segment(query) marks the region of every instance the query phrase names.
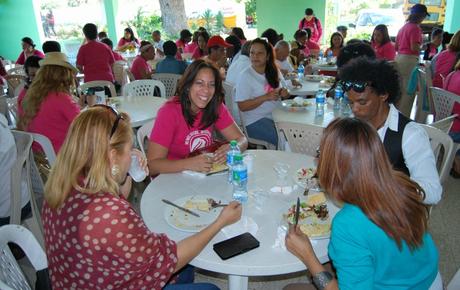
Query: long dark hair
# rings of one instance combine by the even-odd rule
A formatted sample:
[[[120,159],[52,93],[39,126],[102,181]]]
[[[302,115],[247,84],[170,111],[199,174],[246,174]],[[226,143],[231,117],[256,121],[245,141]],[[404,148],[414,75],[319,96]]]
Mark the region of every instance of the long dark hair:
[[[339,47],[340,48],[344,47],[344,42],[343,35],[339,32],[335,32],[331,35],[330,42],[330,48],[332,49],[334,48],[333,41],[334,36],[339,36],[341,39],[341,43]]]
[[[367,122],[354,118],[348,118],[342,119],[338,118],[330,123],[324,132],[320,147],[320,156],[318,164],[318,173],[321,184],[329,196],[334,200],[354,205],[360,208],[369,219],[379,227],[397,243],[401,249],[404,240],[412,251],[422,245],[424,235],[427,229],[428,209],[423,203],[424,193],[421,187],[404,174],[393,169],[382,143],[375,129]]]
[[[374,28],[374,32],[376,31],[378,31],[382,33],[383,37],[382,42],[379,44],[380,46],[385,44],[391,41],[388,31],[388,30],[387,26],[383,24],[379,24]],[[372,35],[371,42],[374,46],[376,43],[374,39],[374,33]]]
[[[255,44],[259,44],[263,45],[266,51],[268,59],[266,63],[265,70],[265,76],[267,80],[267,81],[270,85],[274,89],[279,87],[279,76],[277,67],[275,63],[274,53],[272,45],[267,41],[264,40],[260,38],[255,38],[257,39],[252,40],[251,46]]]
[[[181,103],[182,112],[187,124],[191,127],[193,126],[196,117],[191,109],[190,90],[199,72],[204,69],[210,69],[214,75],[215,83],[215,91],[213,97],[204,110],[200,125],[200,129],[208,128],[216,122],[218,118],[218,109],[223,100],[224,92],[219,71],[214,65],[201,59],[195,61],[188,66],[179,82],[177,92],[177,97],[175,101]]]
[[[131,36],[129,40],[132,41],[138,42],[136,41],[138,41],[136,37],[135,38],[133,30],[129,27],[128,27],[124,29],[125,32],[129,32]]]

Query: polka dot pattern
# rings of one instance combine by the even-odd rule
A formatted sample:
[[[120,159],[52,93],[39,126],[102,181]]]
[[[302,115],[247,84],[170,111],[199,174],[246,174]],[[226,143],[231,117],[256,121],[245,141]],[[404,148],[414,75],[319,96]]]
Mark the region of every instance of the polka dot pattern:
[[[55,210],[50,209],[45,202],[42,211],[46,248],[52,284],[55,289],[161,289],[171,277],[177,261],[177,250],[175,242],[170,240],[164,235],[150,232],[142,220],[126,200],[107,193],[89,195],[77,192],[73,192],[59,209]]]

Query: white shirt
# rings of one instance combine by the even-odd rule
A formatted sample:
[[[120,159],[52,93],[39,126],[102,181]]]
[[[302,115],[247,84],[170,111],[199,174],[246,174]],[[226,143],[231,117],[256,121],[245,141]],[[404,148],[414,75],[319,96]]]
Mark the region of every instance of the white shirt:
[[[245,55],[241,55],[236,59],[234,59],[228,69],[225,81],[226,81],[234,85],[237,83],[238,78],[243,70],[244,70],[250,66],[251,66],[251,63],[249,57]]]
[[[153,43],[152,43],[154,47],[154,48],[158,49],[163,52],[164,51],[163,48],[164,41],[161,38],[160,41],[157,42],[153,41]]]
[[[266,94],[269,85],[264,74],[260,74],[253,69],[251,65],[249,67],[242,71],[239,76],[236,86],[235,102],[239,102],[249,100]],[[272,112],[275,107],[279,105],[280,101],[265,101],[255,109],[243,112],[242,115],[246,126],[247,126],[263,118],[267,118],[272,119]],[[285,81],[280,72],[278,71],[280,79],[280,86],[286,86]]]
[[[426,195],[424,202],[427,204],[436,204],[440,201],[442,193],[442,187],[440,183],[439,175],[437,170],[434,156],[427,133],[422,127],[415,122],[410,122],[405,127],[402,138],[402,151],[406,167],[408,168],[411,179],[419,184],[424,190]],[[383,143],[387,128],[397,132],[398,128],[399,112],[393,104],[390,104],[390,110],[386,121],[383,127],[378,130],[378,133]]]
[[[293,72],[294,70],[294,69],[290,63],[287,58],[283,61],[280,61],[276,59],[275,61],[279,69],[284,70],[286,70],[288,72]]]
[[[17,151],[14,138],[7,124],[7,119],[0,113],[0,217],[6,217],[10,216],[11,180],[11,170],[13,167],[17,158]],[[21,186],[21,208],[25,206],[29,200],[26,183],[25,183],[24,179]]]

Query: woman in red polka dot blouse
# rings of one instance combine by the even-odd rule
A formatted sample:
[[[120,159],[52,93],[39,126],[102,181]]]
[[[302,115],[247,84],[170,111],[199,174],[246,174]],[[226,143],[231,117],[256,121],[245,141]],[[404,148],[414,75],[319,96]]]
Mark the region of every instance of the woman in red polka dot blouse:
[[[189,285],[169,283],[173,275],[180,270],[199,253],[221,228],[237,221],[241,215],[241,206],[235,201],[225,208],[215,222],[197,234],[176,243],[163,234],[151,233],[126,199],[131,189],[131,178],[126,176],[130,165],[132,145],[132,131],[128,117],[125,113],[120,114],[110,107],[97,106],[87,110],[79,115],[72,124],[45,187],[45,200],[42,216],[44,228],[46,248],[52,284],[55,289],[163,289],[217,289],[213,284],[193,284]],[[147,172],[147,161],[142,157],[141,164]]]

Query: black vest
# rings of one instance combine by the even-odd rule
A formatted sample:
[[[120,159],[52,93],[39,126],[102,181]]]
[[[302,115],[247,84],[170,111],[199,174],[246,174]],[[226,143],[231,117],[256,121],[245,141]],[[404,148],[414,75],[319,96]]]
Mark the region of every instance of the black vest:
[[[408,118],[399,112],[398,121],[398,132],[394,131],[389,128],[387,128],[384,138],[383,144],[386,151],[388,155],[389,159],[392,164],[394,169],[402,172],[410,176],[409,171],[405,163],[402,148],[402,138],[404,130],[407,124],[413,120]]]

